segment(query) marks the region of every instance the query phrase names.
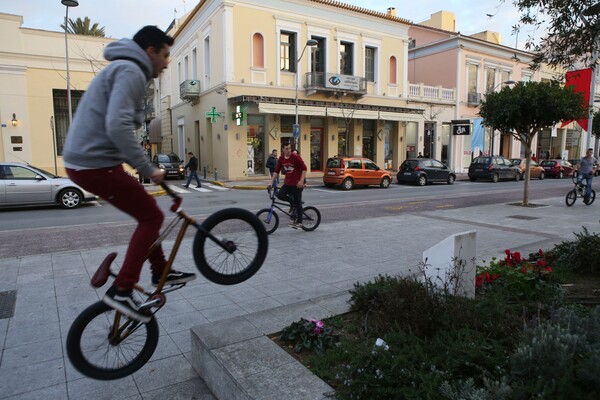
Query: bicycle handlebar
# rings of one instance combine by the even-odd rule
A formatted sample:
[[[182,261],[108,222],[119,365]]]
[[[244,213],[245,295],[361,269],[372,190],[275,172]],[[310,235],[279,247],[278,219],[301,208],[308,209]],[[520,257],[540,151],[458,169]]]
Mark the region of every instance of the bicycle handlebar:
[[[182,197],[175,193],[164,181],[159,184],[162,189],[173,199],[173,203],[170,209],[172,212],[176,212],[182,202]]]

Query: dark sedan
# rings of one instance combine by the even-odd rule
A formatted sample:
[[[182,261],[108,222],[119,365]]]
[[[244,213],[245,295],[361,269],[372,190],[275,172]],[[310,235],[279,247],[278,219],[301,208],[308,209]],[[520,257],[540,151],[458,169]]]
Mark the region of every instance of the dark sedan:
[[[487,179],[497,183],[500,179],[506,179],[519,181],[521,177],[520,169],[513,165],[511,161],[501,156],[481,156],[475,158],[471,163],[468,170],[469,180],[474,181],[478,179]]]
[[[540,162],[540,166],[544,167],[545,175],[549,177],[562,178],[566,176],[568,177],[573,175],[574,168],[572,164],[566,160],[556,159],[551,160],[544,160]]]
[[[421,186],[434,182],[444,182],[448,184],[453,184],[456,179],[456,176],[453,170],[438,160],[427,158],[417,158],[413,159],[406,159],[401,165],[397,174],[397,183],[415,183]]]

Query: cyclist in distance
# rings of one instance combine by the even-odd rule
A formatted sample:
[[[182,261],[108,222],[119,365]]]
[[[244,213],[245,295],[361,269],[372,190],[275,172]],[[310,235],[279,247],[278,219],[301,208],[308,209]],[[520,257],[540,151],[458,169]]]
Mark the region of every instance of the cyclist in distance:
[[[156,184],[161,183],[165,173],[154,167],[145,154],[136,137],[136,131],[141,125],[143,116],[140,107],[148,82],[166,69],[169,62],[170,48],[175,41],[156,26],[146,26],[136,33],[132,39],[122,39],[107,45],[103,55],[111,63],[95,77],[80,101],[68,133],[63,153],[65,166],[68,176],[81,187],[95,194],[137,220],[138,224],[132,236],[121,268],[113,284],[104,295],[102,301],[131,318],[147,323],[151,316],[141,312],[138,304],[132,297],[132,289],[139,280],[141,269],[146,258],[151,262],[152,283],[156,285],[166,264],[166,260],[162,248],[158,247],[149,255],[148,250],[157,239],[164,217],[155,200],[138,181],[125,172],[122,164],[127,163]],[[188,282],[196,278],[195,274],[171,270],[166,285]]]
[[[582,160],[578,163],[577,168],[579,173],[577,179],[579,185],[585,178],[587,186],[583,201],[587,204],[589,202],[592,190],[592,178],[597,166],[597,161],[595,157],[593,157],[593,149],[591,148],[586,150],[586,155],[580,159]]]
[[[293,200],[290,204],[296,208],[295,219],[290,225],[294,229],[302,229],[302,191],[306,176],[307,168],[301,157],[297,154],[292,153],[291,144],[287,143],[283,148],[283,153],[279,158],[270,182],[268,189],[270,190],[277,179],[278,179],[279,173],[283,171],[285,175],[284,183],[277,194],[278,199],[285,201],[289,201],[288,194],[292,196]]]

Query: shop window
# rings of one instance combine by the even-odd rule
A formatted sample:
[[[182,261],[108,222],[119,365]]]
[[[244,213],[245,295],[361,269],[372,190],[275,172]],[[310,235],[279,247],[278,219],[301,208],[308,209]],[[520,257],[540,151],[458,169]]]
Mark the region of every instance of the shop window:
[[[249,115],[247,119],[247,175],[264,174],[265,170],[264,164],[265,160],[265,117],[262,115]]]

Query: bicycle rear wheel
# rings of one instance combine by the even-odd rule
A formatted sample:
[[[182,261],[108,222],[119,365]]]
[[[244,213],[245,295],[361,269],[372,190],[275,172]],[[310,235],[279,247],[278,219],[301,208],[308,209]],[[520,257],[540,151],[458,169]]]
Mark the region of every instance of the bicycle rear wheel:
[[[316,207],[312,206],[307,206],[309,207],[304,207],[303,211],[302,224],[303,225],[302,229],[306,231],[312,231],[316,229],[319,225],[321,220],[321,216],[319,211]]]
[[[576,190],[571,190],[573,191],[568,192],[565,199],[566,205],[570,207],[571,206],[574,204],[577,198],[577,194]]]
[[[146,324],[132,320],[119,313],[120,318],[115,318],[116,311],[106,304],[100,301],[86,308],[74,321],[68,333],[66,342],[67,354],[75,369],[88,377],[100,380],[109,380],[122,378],[132,374],[145,365],[156,349],[159,338],[159,329],[155,317]],[[119,321],[118,333],[111,337],[115,321]]]
[[[267,234],[271,234],[278,228],[279,222],[279,218],[276,212],[274,210],[269,221],[267,221],[271,209],[266,208],[257,212],[256,215],[263,224]]]
[[[212,282],[224,285],[230,285],[240,283],[248,279],[258,271],[265,260],[268,248],[268,235],[262,223],[257,216],[246,210],[237,208],[228,208],[217,212],[207,218],[195,235],[193,246],[193,254],[196,265],[202,275]],[[208,236],[208,232],[216,238],[218,243]],[[225,249],[220,244],[224,245]]]

